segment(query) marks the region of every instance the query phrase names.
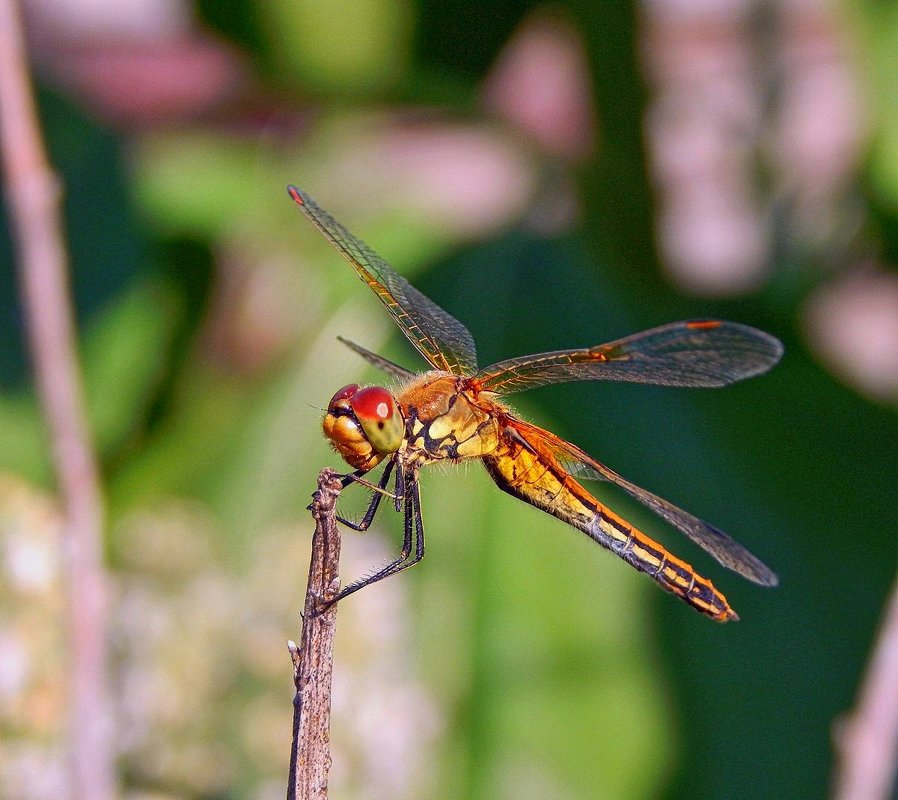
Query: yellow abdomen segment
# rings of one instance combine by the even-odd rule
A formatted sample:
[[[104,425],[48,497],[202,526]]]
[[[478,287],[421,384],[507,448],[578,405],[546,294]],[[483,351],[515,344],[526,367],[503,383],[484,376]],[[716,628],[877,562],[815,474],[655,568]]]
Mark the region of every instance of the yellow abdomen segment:
[[[483,458],[490,475],[501,489],[581,530],[597,542],[652,578],[666,590],[678,596],[699,611],[719,621],[739,619],[724,597],[709,580],[701,576],[687,563],[670,554],[664,547],[632,526],[598,501],[561,466],[550,452],[540,452],[538,444],[527,440],[511,429],[497,449]]]

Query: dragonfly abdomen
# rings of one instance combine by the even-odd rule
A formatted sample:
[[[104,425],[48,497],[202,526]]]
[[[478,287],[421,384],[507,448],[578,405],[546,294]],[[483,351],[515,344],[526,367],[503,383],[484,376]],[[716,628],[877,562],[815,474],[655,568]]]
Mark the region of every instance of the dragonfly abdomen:
[[[526,441],[518,432],[517,437],[507,436],[495,453],[482,458],[490,474],[500,488],[582,531],[595,541],[653,579],[666,590],[678,596],[695,609],[719,621],[739,619],[724,597],[709,580],[701,576],[688,564],[672,555],[662,546],[632,526],[598,501],[548,454],[540,453],[538,443]]]
[[[634,567],[650,576],[665,589],[678,596],[697,610],[719,621],[735,620],[739,617],[733,610],[722,593],[714,587],[711,581],[698,574],[692,566],[674,556],[661,545],[632,526],[595,500],[595,516],[583,529],[590,537],[622,558]]]

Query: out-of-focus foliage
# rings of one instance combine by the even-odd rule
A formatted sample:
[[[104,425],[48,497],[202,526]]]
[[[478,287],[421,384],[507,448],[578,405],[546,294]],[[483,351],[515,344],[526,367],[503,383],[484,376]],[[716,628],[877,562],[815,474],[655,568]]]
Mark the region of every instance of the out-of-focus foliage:
[[[93,49],[37,48],[45,129],[64,183],[87,400],[112,516],[106,550],[116,590],[113,638],[122,780],[133,797],[282,797],[289,751],[291,678],[285,640],[297,637],[311,523],[304,509],[320,468],[339,464],[320,436],[321,407],[346,382],[384,380],[335,340],[339,334],[413,368],[422,366],[370,293],[292,206],[284,188],[296,182],[472,330],[483,363],[527,352],[597,343],[680,317],[721,316],[761,326],[785,340],[787,357],[772,374],[716,393],[596,384],[546,388],[515,399],[523,415],[574,441],[628,477],[725,528],[779,571],[781,587],[764,591],[717,567],[644,511],[609,492],[607,501],[713,578],[743,618],[723,627],[697,615],[579,535],[496,490],[479,466],[422,476],[429,553],[422,566],[350,598],[339,611],[332,796],[347,798],[819,798],[830,780],[833,721],[850,707],[897,557],[893,508],[898,489],[895,369],[888,321],[898,249],[895,58],[898,16],[872,1],[846,14],[843,55],[867,104],[837,178],[814,195],[813,171],[786,182],[773,139],[785,112],[762,102],[784,87],[792,61],[762,58],[783,31],[805,30],[786,14],[728,17],[716,53],[752,51],[771,73],[723,99],[738,106],[738,151],[710,146],[692,88],[677,85],[669,34],[678,29],[701,62],[704,27],[675,4],[563,3],[293,2],[198,3],[195,21],[178,3],[159,3],[132,64],[114,36],[115,13],[92,25],[32,14],[35,42],[92,41]],[[24,363],[11,269],[0,274],[0,626],[0,795],[51,798],[58,789],[61,706],[58,535],[46,443]],[[386,510],[371,533],[344,538],[344,576],[352,578],[386,561],[398,547],[399,524]],[[758,233],[740,275],[708,272],[747,230]],[[882,322],[862,339],[864,312],[873,305]],[[809,2],[807,13],[835,26],[830,7]],[[741,86],[736,66],[708,86]],[[684,252],[708,269],[683,273]]]

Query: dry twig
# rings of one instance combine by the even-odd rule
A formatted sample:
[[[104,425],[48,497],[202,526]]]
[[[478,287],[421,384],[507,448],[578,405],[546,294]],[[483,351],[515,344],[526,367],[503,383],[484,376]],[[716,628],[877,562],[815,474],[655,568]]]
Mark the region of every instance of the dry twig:
[[[326,800],[328,775],[331,763],[329,740],[333,647],[336,624],[337,604],[327,605],[339,593],[339,563],[341,540],[335,517],[337,499],[342,487],[339,474],[326,468],[319,475],[318,487],[310,508],[317,524],[314,531],[300,647],[291,641],[288,646],[293,660],[296,691],[294,703],[293,739],[287,800]]]
[[[838,724],[835,737],[840,759],[834,794],[835,800],[885,800],[890,797],[896,777],[896,759],[898,755],[898,580],[896,580],[867,669],[856,709],[849,717]]]
[[[14,0],[0,0],[0,141],[11,222],[19,257],[20,289],[37,388],[51,444],[57,482],[65,517],[62,544],[67,593],[70,663],[67,670],[70,681],[69,742],[71,766],[69,797],[86,800],[109,800],[117,794],[107,688],[105,586],[101,542],[103,514],[97,469],[85,419],[68,283],[68,262],[59,211],[59,185],[46,157],[30,85],[20,14]]]

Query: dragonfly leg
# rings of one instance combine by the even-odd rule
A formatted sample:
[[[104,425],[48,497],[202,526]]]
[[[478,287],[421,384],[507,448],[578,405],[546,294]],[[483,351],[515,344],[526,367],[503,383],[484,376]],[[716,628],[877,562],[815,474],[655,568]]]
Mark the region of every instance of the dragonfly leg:
[[[420,562],[423,558],[425,550],[424,532],[421,510],[419,486],[416,475],[404,476],[400,469],[397,473],[397,495],[402,491],[404,498],[404,508],[405,512],[403,546],[399,557],[379,570],[344,587],[336,598],[335,602],[367,586],[392,576]],[[414,543],[414,553],[411,552]]]
[[[350,484],[356,484],[366,488],[373,492],[387,497],[394,498],[394,493],[385,488],[386,483],[383,474],[380,481],[376,484],[364,478],[358,473],[351,473],[344,476],[341,481],[344,488]],[[389,463],[385,471],[385,476],[390,474],[392,467]]]
[[[394,496],[394,507],[397,513],[401,511],[403,502],[406,500],[406,476],[403,468],[397,471]],[[417,478],[415,477],[414,481],[416,482]]]
[[[394,497],[394,493],[389,492],[386,488],[396,461],[389,461],[377,485],[361,477],[362,472],[350,473],[344,476],[341,480],[344,488],[351,483],[356,483],[369,489],[374,493],[362,519],[358,522],[354,522],[337,514],[336,518],[338,522],[354,530],[362,532],[368,530],[384,497]]]

